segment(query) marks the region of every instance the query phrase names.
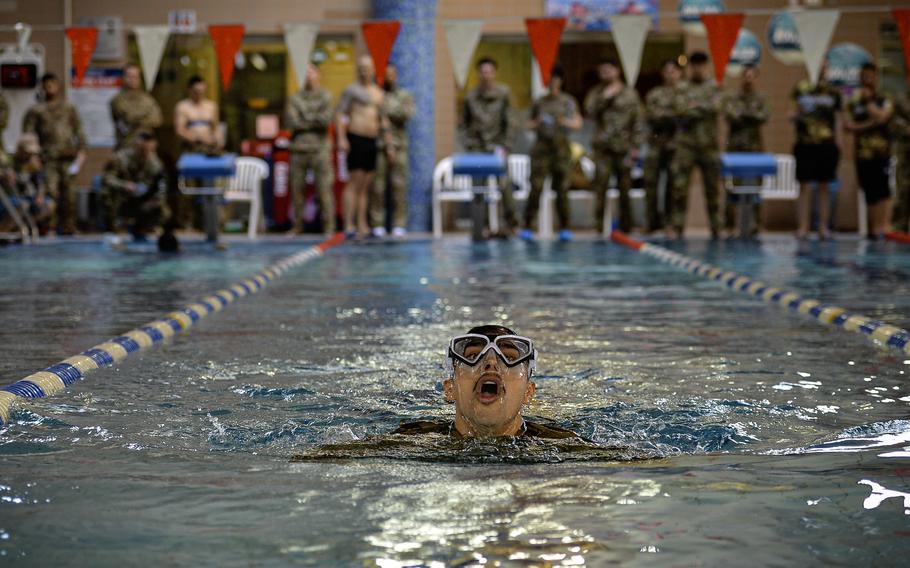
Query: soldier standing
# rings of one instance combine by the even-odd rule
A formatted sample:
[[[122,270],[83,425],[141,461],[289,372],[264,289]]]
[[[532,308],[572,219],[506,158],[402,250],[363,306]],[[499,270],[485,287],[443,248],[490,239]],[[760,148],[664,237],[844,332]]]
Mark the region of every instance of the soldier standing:
[[[890,97],[880,94],[877,89],[877,68],[872,62],[863,64],[860,75],[861,85],[847,103],[848,117],[845,123],[846,129],[854,134],[854,142],[857,180],[864,193],[869,220],[868,227],[868,237],[872,240],[882,239],[889,228],[890,222],[888,218],[891,202],[889,173],[891,154],[891,134],[889,124],[893,111],[893,103]]]
[[[894,140],[894,154],[897,160],[896,171],[896,203],[892,222],[892,226],[895,231],[910,232],[910,100],[905,93],[896,99],[894,113],[891,125],[891,129]]]
[[[728,152],[762,152],[764,148],[762,138],[761,127],[770,117],[770,111],[764,96],[757,92],[755,84],[758,74],[757,67],[749,65],[744,68],[740,91],[728,93],[722,100],[722,112],[728,124],[727,148]],[[752,236],[757,233],[760,222],[760,202],[756,201],[753,204],[753,217],[756,223],[753,229],[753,235],[741,235]],[[733,206],[728,204],[726,214],[727,229],[732,229],[734,225],[735,213]],[[760,181],[756,180],[748,185],[759,185]],[[739,196],[728,196],[728,201]]]
[[[145,241],[145,236],[148,231],[163,223],[168,214],[165,196],[166,188],[164,167],[156,152],[157,142],[153,134],[149,131],[134,132],[132,147],[118,150],[107,164],[102,179],[104,200],[111,215],[115,220],[115,225],[124,226],[137,242]]]
[[[305,180],[307,171],[312,171],[318,196],[324,233],[329,235],[335,232],[335,207],[332,189],[334,175],[331,160],[328,132],[334,113],[330,93],[321,87],[319,69],[311,62],[307,68],[307,74],[304,87],[289,99],[285,111],[286,127],[292,131],[291,181],[294,203],[294,230],[299,233],[303,232],[303,213]]]
[[[56,75],[49,73],[42,77],[41,82],[44,95],[44,102],[36,104],[28,110],[23,121],[23,133],[32,133],[37,136],[42,149],[45,177],[49,193],[57,202],[57,232],[67,236],[75,232],[75,193],[73,185],[73,178],[80,168],[85,158],[86,139],[82,127],[81,121],[73,105],[64,100],[60,92],[60,85]]]
[[[406,235],[407,214],[408,150],[408,142],[406,128],[408,122],[415,112],[414,99],[410,92],[400,87],[397,80],[397,67],[393,64],[389,64],[386,69],[384,84],[383,112],[389,122],[390,136],[380,138],[380,151],[378,157],[377,172],[370,201],[370,220],[374,236],[381,237],[385,235],[385,199],[387,182],[391,187],[394,206],[393,223],[393,236],[402,237]]]
[[[525,240],[533,240],[532,228],[538,209],[546,177],[550,176],[552,189],[556,194],[556,206],[560,229],[558,238],[562,241],[569,241],[572,237],[569,227],[569,208],[568,193],[569,177],[572,160],[568,131],[581,129],[582,121],[575,98],[563,92],[564,70],[558,65],[553,68],[547,94],[537,99],[532,106],[529,126],[536,131],[536,141],[531,150],[531,189],[525,213],[525,227],[519,235]]]
[[[673,142],[676,126],[676,121],[674,104],[676,93],[681,77],[681,69],[676,59],[664,61],[661,68],[663,84],[652,89],[647,95],[645,105],[645,116],[648,128],[648,151],[644,163],[644,181],[647,203],[649,230],[656,231],[664,229],[665,221],[665,213],[669,210],[668,204],[672,191],[672,175],[670,169],[673,156]],[[659,204],[659,187],[661,173],[665,174],[666,186],[663,204]]]
[[[611,175],[615,176],[620,194],[619,223],[621,231],[628,231],[631,226],[631,205],[629,192],[631,188],[631,168],[638,158],[644,135],[644,124],[639,97],[636,91],[622,82],[618,63],[611,59],[605,59],[598,64],[599,84],[592,88],[586,97],[584,105],[587,116],[594,120],[596,128],[592,144],[597,173],[594,187],[596,194],[595,213],[598,233],[604,233],[604,214]]]
[[[141,88],[141,81],[140,68],[134,64],[128,64],[123,69],[123,88],[110,102],[111,115],[114,123],[116,140],[115,150],[131,147],[136,133],[141,130],[154,130],[162,124],[162,114],[159,105],[151,95]]]
[[[493,58],[483,57],[478,62],[476,68],[479,80],[478,86],[465,95],[462,122],[465,150],[469,152],[495,153],[501,155],[507,164],[512,136],[510,113],[510,91],[507,87],[496,82],[497,64]],[[505,235],[512,233],[517,225],[516,208],[510,180],[507,175],[500,179],[499,188],[502,201],[502,210],[506,227]]]
[[[8,125],[9,115],[9,107],[8,102],[2,92],[0,92],[0,137],[2,135]]]
[[[695,52],[689,57],[690,70],[688,83],[677,91],[674,104],[677,120],[677,126],[674,141],[675,150],[671,169],[673,176],[673,189],[671,193],[670,224],[677,238],[683,234],[691,175],[696,166],[701,170],[712,238],[718,238],[721,224],[719,207],[718,184],[720,176],[720,162],[717,133],[717,122],[719,106],[719,90],[715,83],[708,77],[707,56],[704,52]]]

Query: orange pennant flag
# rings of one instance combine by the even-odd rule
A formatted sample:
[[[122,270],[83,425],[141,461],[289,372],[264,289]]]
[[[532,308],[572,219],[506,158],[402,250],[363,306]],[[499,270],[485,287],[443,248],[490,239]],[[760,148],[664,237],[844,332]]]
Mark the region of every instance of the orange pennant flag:
[[[65,33],[71,42],[72,61],[76,74],[76,86],[81,85],[87,70],[97,42],[98,34],[97,28],[91,27],[73,27],[65,29]]]
[[[707,37],[714,67],[717,84],[722,84],[727,65],[732,54],[733,48],[737,40],[744,18],[744,14],[702,14],[701,19],[705,26],[707,33]]]
[[[529,18],[525,20],[532,51],[538,63],[542,80],[546,87],[549,83],[552,69],[557,57],[561,34],[566,24],[566,18]]]
[[[362,23],[361,27],[364,38],[374,64],[377,83],[382,86],[384,82],[384,78],[391,52],[400,30],[401,25],[399,21],[375,21]]]
[[[222,86],[226,91],[230,84],[234,70],[236,55],[240,48],[245,30],[244,25],[240,24],[234,25],[210,25],[208,29],[213,42],[218,60]]]
[[[900,40],[904,55],[906,68],[906,75],[909,82],[910,80],[910,9],[894,9],[892,12],[898,28]]]

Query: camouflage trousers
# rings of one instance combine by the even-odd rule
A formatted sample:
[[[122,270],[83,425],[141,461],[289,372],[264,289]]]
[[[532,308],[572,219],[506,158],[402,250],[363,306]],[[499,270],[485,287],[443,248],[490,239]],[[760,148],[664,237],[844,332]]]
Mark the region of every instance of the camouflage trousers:
[[[72,159],[47,159],[44,170],[48,193],[57,203],[56,224],[58,230],[64,233],[74,233],[76,228],[76,201],[74,177],[67,172],[73,161]]]
[[[119,221],[132,233],[144,235],[163,223],[169,216],[169,209],[166,200],[163,195],[157,195],[133,196],[123,190],[106,187],[103,191],[102,197],[109,215],[115,224]]]
[[[309,152],[292,152],[290,166],[290,178],[294,207],[294,228],[296,232],[303,232],[304,204],[304,194],[307,171],[313,171],[322,224],[324,233],[330,234],[335,232],[336,225],[334,195],[332,190],[334,175],[328,146]]]
[[[712,233],[717,233],[721,229],[719,196],[720,160],[718,149],[712,147],[704,148],[684,143],[678,143],[676,148],[671,166],[672,178],[672,189],[668,217],[670,225],[682,232],[685,222],[689,188],[692,172],[697,167],[701,170],[710,226]]]
[[[631,166],[626,154],[595,149],[593,156],[596,167],[595,179],[592,187],[595,193],[595,206],[596,224],[598,233],[602,233],[604,229],[604,216],[611,177],[615,177],[619,195],[619,229],[625,232],[630,230],[632,218],[630,194],[631,184]]]
[[[533,228],[538,212],[546,178],[551,177],[551,187],[556,195],[556,208],[560,230],[569,228],[569,219],[570,215],[568,193],[569,175],[572,164],[570,147],[566,144],[555,147],[548,145],[535,145],[530,154],[531,167],[530,178],[530,191],[525,212],[525,227],[529,229]]]
[[[745,196],[726,194],[725,214],[725,225],[727,229],[733,229],[736,224],[738,200],[747,198]],[[730,145],[726,151],[730,152],[763,152],[760,141],[754,141],[754,143]],[[761,225],[761,203],[756,195],[751,206],[754,223],[752,229],[753,234],[757,234]],[[737,186],[760,186],[762,183],[762,177],[745,178],[733,177],[733,184]],[[740,235],[745,237],[751,235]]]
[[[393,227],[405,228],[407,224],[407,189],[409,168],[407,148],[398,148],[395,153],[395,162],[390,165],[385,152],[379,152],[377,159],[377,169],[369,201],[369,219],[371,227],[384,227],[386,219],[386,195],[387,187],[391,188],[393,205]]]
[[[670,144],[654,145],[649,146],[648,153],[644,161],[644,187],[646,194],[646,199],[649,229],[654,231],[663,229],[665,224],[665,216],[669,209],[668,204],[672,194],[672,180],[671,167],[673,156],[673,148]],[[666,174],[666,186],[663,205],[659,203],[660,191],[660,177],[662,173]]]
[[[892,225],[894,230],[906,232],[910,232],[910,143],[906,144],[898,144],[895,149],[895,154],[897,158],[896,173],[896,191]]]

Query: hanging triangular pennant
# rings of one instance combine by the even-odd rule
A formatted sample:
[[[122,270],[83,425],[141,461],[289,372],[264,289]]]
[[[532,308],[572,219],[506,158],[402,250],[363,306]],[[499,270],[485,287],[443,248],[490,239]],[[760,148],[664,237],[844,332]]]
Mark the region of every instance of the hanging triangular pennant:
[[[245,30],[244,25],[240,24],[234,25],[210,25],[208,29],[213,42],[218,60],[223,90],[227,90],[230,84],[234,70],[236,55],[240,48]]]
[[[566,18],[529,18],[525,21],[532,51],[540,69],[542,81],[545,86],[549,84],[552,68],[556,60],[561,34],[566,24]]]
[[[478,19],[450,19],[443,21],[443,27],[446,37],[456,81],[459,87],[463,88],[466,82],[473,53],[480,39],[484,22]]]
[[[155,83],[160,63],[169,35],[169,26],[163,25],[161,26],[135,26],[134,30],[139,56],[144,77],[146,90],[151,91]]]
[[[381,87],[384,82],[385,71],[396,39],[400,30],[401,24],[397,21],[375,21],[362,23],[361,27],[363,35],[374,64],[377,82]]]
[[[613,36],[622,65],[627,85],[634,86],[638,78],[643,50],[646,37],[651,25],[651,16],[642,14],[627,14],[610,16],[610,24]]]
[[[794,12],[792,16],[797,28],[800,42],[810,80],[814,84],[819,81],[819,76],[823,60],[835,28],[839,19],[839,11],[833,10],[813,10],[809,11]]]
[[[894,9],[892,12],[898,28],[901,45],[903,50],[906,68],[906,76],[908,81],[910,81],[910,9]]]
[[[284,33],[285,39],[298,82],[298,86],[301,88],[305,85],[306,79],[307,68],[310,62],[310,58],[317,36],[319,28],[319,24],[314,22],[302,23],[285,24],[284,29]]]
[[[715,79],[719,85],[723,82],[725,71],[744,20],[744,14],[727,13],[719,14],[702,14],[700,17],[705,27],[715,73]]]
[[[81,84],[87,70],[97,42],[98,34],[97,28],[91,27],[73,27],[65,29],[65,34],[69,39],[71,44],[72,58],[72,63],[76,73],[76,79],[75,83],[77,86]]]

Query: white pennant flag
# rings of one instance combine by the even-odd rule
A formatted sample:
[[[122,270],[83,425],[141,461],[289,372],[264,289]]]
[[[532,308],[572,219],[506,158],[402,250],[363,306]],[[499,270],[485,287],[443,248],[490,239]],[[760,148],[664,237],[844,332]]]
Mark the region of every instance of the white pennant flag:
[[[612,33],[623,68],[627,85],[634,87],[638,77],[645,40],[651,24],[651,16],[640,14],[627,14],[609,17]]]
[[[448,19],[443,22],[444,29],[455,75],[459,87],[464,87],[473,53],[480,39],[484,23],[483,20],[465,19]]]
[[[307,22],[309,23],[301,23],[285,24],[284,29],[285,40],[294,68],[300,89],[304,86],[306,79],[306,73],[319,28],[319,23]]]
[[[812,10],[796,12],[792,14],[799,35],[799,39],[804,56],[809,77],[813,84],[818,82],[822,63],[840,15],[838,10]]]
[[[165,47],[170,33],[168,25],[161,26],[136,26],[134,29],[146,90],[151,91],[154,86]]]

